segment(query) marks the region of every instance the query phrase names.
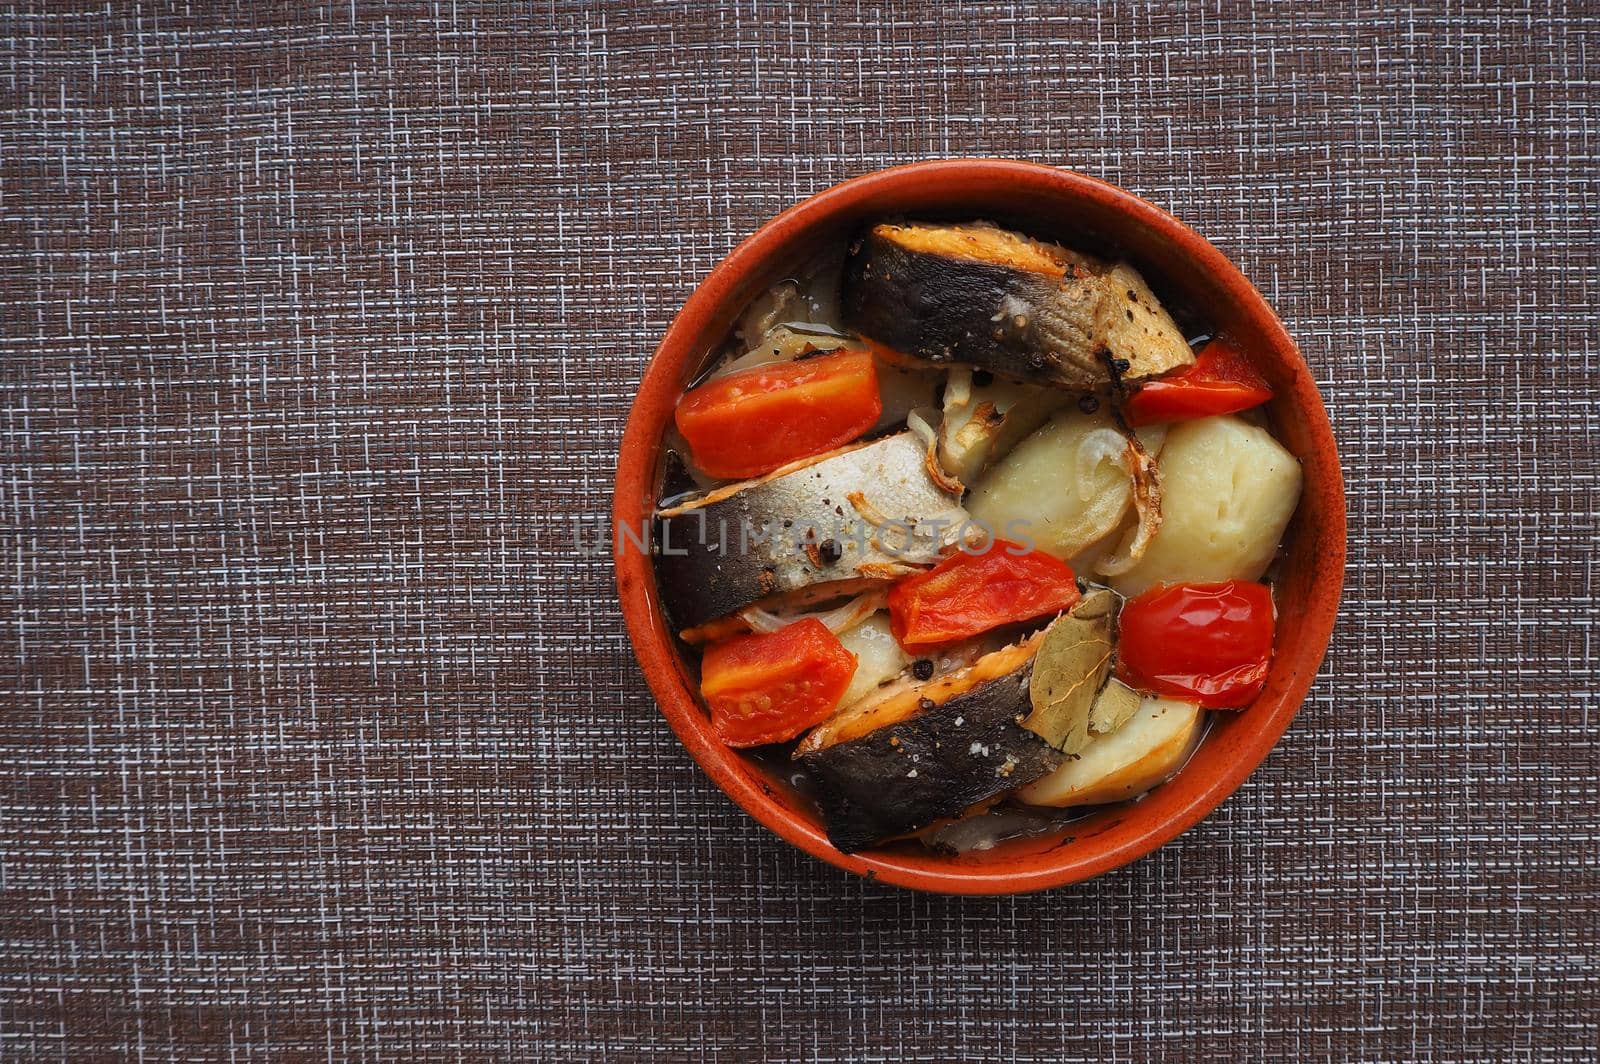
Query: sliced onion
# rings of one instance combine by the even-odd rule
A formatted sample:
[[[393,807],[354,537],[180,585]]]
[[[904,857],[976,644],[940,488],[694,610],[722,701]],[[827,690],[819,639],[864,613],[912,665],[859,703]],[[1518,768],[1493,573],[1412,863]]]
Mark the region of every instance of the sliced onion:
[[[907,427],[926,445],[937,445],[937,432],[933,423],[942,417],[941,412],[931,407],[916,407],[907,415]]]
[[[751,606],[739,611],[739,617],[747,623],[752,631],[759,633],[769,633],[777,631],[793,621],[757,607]]]
[[[1132,476],[1132,495],[1139,523],[1114,555],[1103,558],[1095,565],[1096,572],[1105,576],[1118,576],[1130,570],[1144,555],[1161,524],[1162,519],[1160,478],[1158,466],[1137,436],[1130,436],[1127,441],[1125,459]]]
[[[802,333],[828,339],[836,339],[848,341],[856,339],[851,334],[844,332],[829,325],[816,322],[804,321],[790,321],[780,323],[778,327],[784,328],[796,333]]]
[[[847,493],[846,498],[864,521],[876,528],[889,523],[887,516],[867,499],[864,492],[856,490]]]
[[[886,593],[883,589],[873,589],[859,595],[835,609],[819,612],[782,615],[753,606],[740,610],[738,616],[757,633],[770,633],[809,617],[817,619],[836,634],[847,631],[859,624],[885,605]]]
[[[1075,488],[1080,498],[1088,499],[1084,492],[1084,485],[1093,482],[1095,466],[1108,462],[1122,466],[1129,439],[1113,428],[1097,428],[1085,434],[1079,442],[1076,454],[1077,467]]]
[[[769,330],[743,354],[733,358],[719,366],[707,377],[708,381],[762,366],[791,361],[809,350],[827,351],[850,345],[850,339],[825,327],[809,323],[784,323]]]
[[[893,551],[897,560],[912,566],[930,565],[942,560],[944,553],[941,545],[929,545],[925,547],[915,548],[908,545],[906,549]]]
[[[953,408],[964,408],[970,403],[972,391],[972,372],[969,366],[954,366],[948,372],[944,397],[944,404],[947,410]]]
[[[874,589],[858,596],[849,602],[823,614],[818,615],[818,619],[827,627],[836,634],[846,631],[862,622],[886,604],[886,590]]]
[[[938,456],[938,430],[935,425],[935,421],[942,418],[941,412],[931,407],[920,407],[912,410],[907,416],[907,426],[925,445],[925,470],[929,478],[944,492],[960,497],[965,491],[964,484],[943,469]]]

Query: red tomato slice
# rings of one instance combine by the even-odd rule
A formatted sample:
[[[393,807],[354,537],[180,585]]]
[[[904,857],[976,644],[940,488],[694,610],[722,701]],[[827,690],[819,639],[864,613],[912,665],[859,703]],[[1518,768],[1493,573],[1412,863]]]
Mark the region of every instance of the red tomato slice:
[[[1127,401],[1125,415],[1130,426],[1137,426],[1238,412],[1259,405],[1272,397],[1271,389],[1238,348],[1229,340],[1218,338],[1207,343],[1200,351],[1194,364],[1142,385]]]
[[[820,620],[807,617],[770,633],[738,636],[707,648],[703,656],[701,689],[718,736],[729,746],[744,747],[786,741],[830,716],[854,675],[858,660]]]
[[[1080,597],[1075,575],[1068,564],[1040,551],[1025,552],[1016,544],[997,539],[984,554],[957,553],[927,572],[902,579],[889,591],[888,600],[892,631],[904,650],[916,652],[975,635],[1009,623],[1019,622],[1069,609]]]
[[[1276,615],[1269,587],[1259,583],[1232,581],[1208,584],[1180,584],[1157,587],[1125,603],[1119,615],[1117,676],[1131,687],[1194,702],[1212,708],[1241,708],[1253,701],[1265,682],[1272,651]]]
[[[760,476],[787,463],[834,449],[859,437],[876,423],[882,411],[874,360],[868,351],[847,351],[756,367],[713,380],[687,393],[676,408],[675,423],[689,444],[695,463],[711,477],[736,479]]]

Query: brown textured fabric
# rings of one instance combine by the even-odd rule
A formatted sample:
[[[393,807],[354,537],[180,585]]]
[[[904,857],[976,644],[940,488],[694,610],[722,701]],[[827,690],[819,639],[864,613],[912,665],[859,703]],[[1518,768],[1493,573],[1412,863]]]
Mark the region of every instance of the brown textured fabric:
[[[1,432],[0,1055],[7,1059],[626,1059],[1593,1060],[1600,1037],[1600,716],[1594,646],[1600,205],[1600,25],[1586,5],[973,5],[733,3],[607,6],[68,4],[26,0],[1,12],[0,205],[4,359]],[[1107,177],[1176,212],[1235,258],[1278,307],[1325,389],[1350,484],[1351,554],[1344,616],[1315,693],[1270,761],[1209,820],[1147,860],[1081,887],[1012,900],[924,897],[853,879],[779,844],[704,780],[657,715],[619,627],[608,561],[573,550],[572,520],[601,518],[630,396],[663,325],[716,258],[779,209],[842,178],[901,161],[957,153],[1031,158]]]

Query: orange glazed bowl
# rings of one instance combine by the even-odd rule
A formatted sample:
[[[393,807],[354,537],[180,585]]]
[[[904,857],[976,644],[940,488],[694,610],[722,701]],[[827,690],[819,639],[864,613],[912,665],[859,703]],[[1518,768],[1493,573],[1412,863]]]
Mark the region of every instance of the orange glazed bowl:
[[[1347,531],[1342,476],[1330,424],[1315,383],[1295,344],[1264,298],[1222,253],[1174,217],[1120,188],[1084,175],[1034,164],[991,160],[948,160],[901,166],[845,181],[785,211],[748,238],[711,271],[669,326],[644,375],[622,439],[614,499],[614,556],[623,616],[643,673],[666,719],[694,758],[730,797],[784,840],[843,869],[908,888],[959,894],[1019,893],[1074,883],[1117,868],[1151,852],[1200,820],[1243,782],[1275,745],[1304,700],[1329,643],[1342,586]],[[1180,773],[1137,802],[1102,809],[1066,825],[1062,833],[1002,842],[988,850],[948,856],[906,840],[847,855],[832,847],[815,809],[779,772],[718,740],[697,698],[696,681],[659,606],[654,565],[635,541],[653,513],[665,434],[678,400],[748,302],[812,254],[885,216],[958,220],[982,218],[1076,248],[1124,257],[1141,271],[1165,303],[1240,342],[1275,393],[1266,410],[1273,433],[1303,464],[1303,489],[1274,582],[1279,621],[1269,678],[1255,703],[1241,712],[1215,712],[1204,739]]]

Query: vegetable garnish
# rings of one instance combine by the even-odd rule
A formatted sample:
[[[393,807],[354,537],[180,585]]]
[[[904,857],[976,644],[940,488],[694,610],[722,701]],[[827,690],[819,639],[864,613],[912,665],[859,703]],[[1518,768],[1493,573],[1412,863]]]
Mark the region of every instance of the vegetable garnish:
[[[1194,364],[1143,384],[1128,400],[1125,413],[1127,422],[1133,427],[1238,412],[1264,403],[1272,397],[1271,389],[1238,348],[1224,337],[1211,340],[1201,349]]]
[[[862,351],[848,351],[759,366],[709,381],[685,395],[675,411],[675,423],[689,445],[694,461],[705,473],[718,478],[738,479],[760,476],[790,462],[832,450],[859,437],[874,425],[883,409],[872,354]]]
[[[831,714],[848,687],[858,662],[827,627],[815,618],[806,618],[773,632],[739,636],[709,647],[703,655],[701,689],[718,736],[730,746],[745,747],[790,740]]]
[[[1241,708],[1251,703],[1264,685],[1272,650],[1275,616],[1270,589],[1263,584],[1239,581],[1204,584],[1176,584],[1157,587],[1125,603],[1120,613],[1117,676],[1134,688],[1197,702],[1209,708]]]
[[[1050,627],[1035,658],[1030,685],[1031,714],[1022,724],[1057,749],[1069,755],[1078,755],[1090,740],[1091,713],[1111,666],[1113,654],[1113,629],[1117,596],[1108,589],[1096,588],[1080,600],[1068,615],[1058,618]]]
[[[996,539],[983,554],[955,553],[930,571],[902,579],[889,591],[888,600],[893,633],[904,649],[913,653],[979,634],[1002,625],[1024,621],[1070,609],[1080,596],[1073,570],[1067,564],[1040,551],[1028,551],[1014,543]]]

